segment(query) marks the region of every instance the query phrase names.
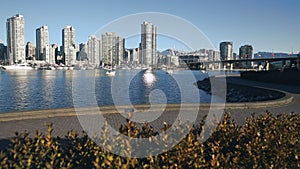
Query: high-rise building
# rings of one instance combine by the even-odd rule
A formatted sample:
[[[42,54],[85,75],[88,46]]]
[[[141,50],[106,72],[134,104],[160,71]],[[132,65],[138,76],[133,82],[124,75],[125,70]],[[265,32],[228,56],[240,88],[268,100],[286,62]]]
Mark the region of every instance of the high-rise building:
[[[77,46],[79,46],[79,50],[77,52],[76,56],[76,60],[80,61],[87,60],[88,60],[87,55],[87,51],[86,53],[87,49],[87,44],[83,43],[81,43]]]
[[[233,58],[233,42],[221,42],[220,45],[220,54],[221,60],[232,60]]]
[[[239,56],[235,53],[233,53],[233,60],[238,60],[239,58]]]
[[[130,50],[129,49],[125,49],[124,52],[124,58],[123,59],[124,63],[129,63],[130,61]]]
[[[52,65],[56,63],[55,59],[56,57],[56,52],[57,48],[58,48],[56,44],[50,44],[52,45],[47,45],[44,47],[43,54],[45,58],[44,61],[48,64]]]
[[[71,26],[66,26],[62,31],[62,52],[64,60],[65,65],[74,65],[76,61],[76,55],[78,48],[76,43],[75,34],[75,29]]]
[[[252,59],[254,58],[254,54],[253,47],[250,45],[243,45],[245,46],[241,46],[239,49],[239,55],[240,59]]]
[[[2,42],[1,40],[0,45],[0,64],[8,64],[7,55],[7,46],[5,46]]]
[[[85,48],[86,46],[86,44],[82,43],[80,43],[79,46],[79,51]]]
[[[64,63],[62,51],[62,46],[58,46],[60,47],[56,46],[55,53],[55,58],[56,64],[58,64],[59,65]]]
[[[46,47],[48,46],[49,48],[49,36],[48,27],[46,26],[42,26],[36,29],[36,59],[39,60],[44,60],[44,61],[48,60],[47,55],[46,57],[46,53],[44,53]]]
[[[129,49],[130,55],[129,53],[128,61],[129,63],[134,64],[139,64],[139,59],[140,55],[139,52],[139,48],[131,48],[133,49]]]
[[[9,64],[13,64],[18,63],[25,62],[25,21],[23,16],[19,14],[16,15],[11,17],[7,19],[6,23],[7,37],[7,51],[9,62]]]
[[[213,61],[219,61],[220,59],[220,51],[216,51],[211,49],[207,51],[208,53],[208,60]]]
[[[102,61],[104,64],[108,64],[119,65],[122,63],[124,57],[125,43],[125,39],[120,36],[119,36],[113,32],[108,32],[102,35]]]
[[[138,53],[140,53],[139,48],[134,48],[131,55],[132,62],[136,64],[139,63],[139,58],[140,54]]]
[[[141,25],[141,46],[140,44],[141,50],[141,59],[140,57],[141,64],[148,66],[152,66],[157,64],[157,27],[152,24],[152,23],[144,21]]]
[[[88,54],[87,50],[88,50],[87,44],[81,43],[79,45],[79,51],[77,53],[77,60],[82,61],[86,61],[90,60],[88,58],[87,52]],[[81,63],[82,65],[82,62]]]
[[[90,36],[87,43],[87,55],[89,62],[89,64],[96,66],[99,66],[100,65],[101,57],[100,59],[101,55],[100,53],[101,51],[101,41],[95,36]]]
[[[26,59],[29,60],[35,60],[36,54],[36,49],[33,43],[29,42],[27,42],[26,47],[25,51],[26,50],[25,54],[26,52]]]
[[[241,46],[239,49],[239,55],[240,59],[252,59],[254,58],[254,54],[253,47],[250,45],[243,45],[245,46]],[[249,67],[253,66],[253,62],[247,62],[243,64],[246,65],[248,67]]]
[[[46,62],[52,65],[56,63],[56,53],[58,49],[58,46],[55,44],[50,44],[52,45],[47,45],[45,48],[46,51],[44,52],[46,55]]]

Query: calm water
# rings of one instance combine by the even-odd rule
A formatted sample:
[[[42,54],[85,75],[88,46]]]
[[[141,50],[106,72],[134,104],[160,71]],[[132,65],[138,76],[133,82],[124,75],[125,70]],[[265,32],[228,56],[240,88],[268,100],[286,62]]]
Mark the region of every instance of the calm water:
[[[119,70],[114,77],[106,76],[104,71],[98,70],[75,71],[49,70],[39,71],[35,70],[29,71],[8,71],[0,70],[0,113],[7,112],[60,108],[69,108],[74,107],[73,101],[80,101],[80,106],[89,106],[89,99],[84,100],[76,98],[85,93],[95,96],[98,106],[118,104],[148,104],[149,102],[164,103],[199,102],[192,99],[194,97],[182,98],[181,91],[185,87],[189,88],[194,81],[188,80],[189,71],[175,71],[172,76],[161,70],[148,73],[144,71],[134,70]],[[201,90],[197,90],[200,94],[201,102],[209,102],[210,96]],[[195,80],[203,79],[204,75],[198,71],[193,71],[192,73]],[[186,91],[188,96],[195,94],[192,90]],[[124,89],[127,89],[128,95]]]

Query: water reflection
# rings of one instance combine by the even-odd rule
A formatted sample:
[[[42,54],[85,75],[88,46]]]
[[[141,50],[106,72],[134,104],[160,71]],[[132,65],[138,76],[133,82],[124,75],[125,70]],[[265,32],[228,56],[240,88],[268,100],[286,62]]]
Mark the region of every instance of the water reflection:
[[[145,84],[148,88],[152,87],[155,83],[156,82],[156,78],[152,71],[150,70],[146,70],[143,76],[143,80]]]
[[[31,71],[29,70],[27,70],[23,71],[11,71],[8,73],[8,77],[10,77],[13,79],[9,81],[5,81],[6,91],[10,92],[8,98],[9,96],[9,100],[6,96],[3,101],[6,102],[6,106],[14,106],[18,108],[19,111],[21,107],[22,108],[26,108],[29,106],[30,102],[29,89],[30,91],[28,84]]]
[[[54,73],[56,72],[50,71],[45,71],[41,72],[41,73],[43,80],[41,81],[41,85],[42,85],[44,90],[41,91],[42,93],[41,92],[42,100],[46,101],[44,103],[44,104],[51,103],[55,102],[54,101],[54,94],[53,96],[54,88],[54,79],[55,75]]]
[[[180,103],[183,99],[181,97],[181,92],[186,92],[188,97],[193,95],[192,91],[188,90],[184,90],[180,91],[180,88],[185,89],[190,89],[190,85],[186,78],[186,74],[184,71],[176,72],[171,76],[160,70],[152,71],[124,70],[120,70],[117,72],[115,77],[108,77],[101,70],[73,71],[66,71],[60,70],[54,71],[48,70],[38,71],[40,70],[12,72],[0,70],[0,112],[7,112],[33,110],[60,108],[68,108],[73,107],[72,81],[78,82],[80,85],[79,92],[96,95],[96,100],[99,106],[110,105],[118,104],[116,105],[141,104],[149,104],[150,102],[159,103]],[[210,101],[204,91],[201,95],[202,102]],[[81,106],[87,106],[90,100],[83,100]],[[94,88],[90,88],[91,84],[87,84],[93,79]],[[196,79],[200,79],[202,75],[197,72]],[[112,92],[117,98],[118,102],[112,98]],[[191,102],[195,101],[188,98],[186,102]]]
[[[68,106],[66,105],[73,105],[72,92],[72,77],[73,71],[66,71],[62,70],[64,71],[54,71],[55,73],[55,77],[53,80],[53,100],[48,107],[63,108]],[[73,106],[69,106],[67,107],[72,107]]]

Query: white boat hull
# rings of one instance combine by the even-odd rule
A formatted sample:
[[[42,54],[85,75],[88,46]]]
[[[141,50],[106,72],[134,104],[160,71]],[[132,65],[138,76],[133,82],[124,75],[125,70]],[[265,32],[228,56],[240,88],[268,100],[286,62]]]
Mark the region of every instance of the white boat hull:
[[[115,71],[107,71],[106,74],[108,76],[115,76]]]
[[[29,66],[21,65],[10,65],[8,66],[1,66],[6,70],[33,70],[34,68]]]

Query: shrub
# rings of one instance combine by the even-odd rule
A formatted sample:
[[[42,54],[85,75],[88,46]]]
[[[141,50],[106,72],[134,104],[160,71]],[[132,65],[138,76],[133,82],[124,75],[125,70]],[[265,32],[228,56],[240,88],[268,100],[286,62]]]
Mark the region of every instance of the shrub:
[[[16,133],[14,138],[11,139],[10,146],[6,149],[0,152],[1,168],[300,168],[300,115],[294,114],[283,114],[276,116],[271,115],[268,111],[263,115],[255,116],[254,114],[246,120],[245,125],[239,126],[232,120],[229,113],[225,113],[223,120],[218,126],[216,130],[206,142],[202,143],[198,142],[203,126],[204,119],[199,126],[194,126],[182,141],[173,148],[162,154],[145,158],[126,158],[111,153],[96,144],[85,132],[79,137],[77,132],[73,131],[68,132],[65,138],[52,138],[52,125],[48,125],[48,132],[44,135],[37,131],[34,137],[30,138],[27,130],[21,134]],[[140,138],[146,138],[159,134],[147,123],[143,124],[140,128],[133,122],[128,119],[127,124],[121,125],[119,131],[123,134],[131,137]],[[120,151],[128,152],[129,148],[124,140],[117,136],[109,140],[120,147]],[[181,127],[171,132],[180,132],[186,128],[187,124],[181,124]],[[110,137],[106,129],[100,134],[106,137]],[[169,125],[165,125],[162,132],[168,129]]]

